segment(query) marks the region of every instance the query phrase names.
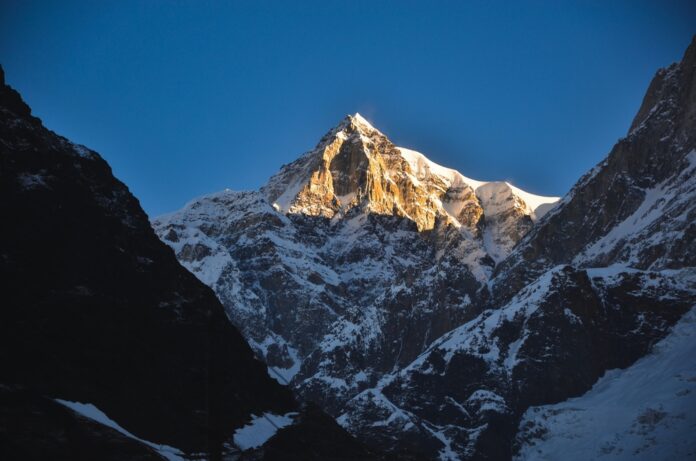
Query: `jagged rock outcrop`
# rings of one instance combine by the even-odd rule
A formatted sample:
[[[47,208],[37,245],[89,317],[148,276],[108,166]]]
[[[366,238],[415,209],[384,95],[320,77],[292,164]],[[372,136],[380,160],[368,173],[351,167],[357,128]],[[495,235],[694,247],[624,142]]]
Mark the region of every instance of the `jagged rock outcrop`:
[[[347,404],[339,422],[363,439],[376,444],[415,447],[427,447],[441,459],[509,459],[514,451],[513,442],[520,416],[531,406],[561,401],[584,393],[608,369],[626,367],[645,354],[656,340],[665,335],[680,316],[696,303],[696,280],[692,269],[674,273],[646,272],[622,268],[577,270],[570,266],[558,266],[523,289],[505,305],[485,310],[480,316],[448,333],[433,343],[427,351],[406,367],[382,379],[378,386],[364,391]]]

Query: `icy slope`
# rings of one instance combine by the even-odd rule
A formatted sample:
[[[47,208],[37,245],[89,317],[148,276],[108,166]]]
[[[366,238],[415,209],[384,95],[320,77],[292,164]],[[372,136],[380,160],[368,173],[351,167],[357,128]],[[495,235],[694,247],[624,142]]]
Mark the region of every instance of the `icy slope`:
[[[516,460],[627,460],[683,460],[696,458],[696,390],[696,309],[693,309],[680,320],[667,337],[657,343],[650,354],[624,370],[610,370],[584,395],[557,404],[530,408],[523,417],[518,438],[521,448]]]

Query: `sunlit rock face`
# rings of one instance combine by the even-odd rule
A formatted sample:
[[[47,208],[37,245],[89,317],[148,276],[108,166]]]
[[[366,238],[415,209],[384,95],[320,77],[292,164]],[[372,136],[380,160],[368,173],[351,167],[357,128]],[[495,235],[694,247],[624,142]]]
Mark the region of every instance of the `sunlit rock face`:
[[[463,227],[475,236],[479,236],[486,210],[491,214],[491,222],[500,222],[503,214],[506,221],[522,220],[530,223],[548,209],[536,210],[543,204],[553,204],[557,198],[533,196],[502,182],[485,183],[467,178],[456,171],[437,165],[418,152],[397,147],[384,135],[358,114],[346,118],[322,138],[317,147],[282,169],[260,190],[277,210],[286,213],[332,218],[346,214],[355,208],[371,213],[406,218],[414,222],[419,231],[430,230],[442,223]],[[509,247],[522,236],[523,232],[508,233],[499,242]],[[490,204],[489,210],[484,209],[484,204]]]

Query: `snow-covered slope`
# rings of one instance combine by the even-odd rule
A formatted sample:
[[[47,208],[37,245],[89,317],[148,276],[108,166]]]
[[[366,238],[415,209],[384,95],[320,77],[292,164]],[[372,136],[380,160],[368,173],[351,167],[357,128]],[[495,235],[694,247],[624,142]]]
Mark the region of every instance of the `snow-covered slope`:
[[[696,308],[685,315],[666,337],[655,346],[650,354],[624,370],[610,370],[585,394],[558,404],[530,408],[523,417],[518,437],[521,447],[517,460],[619,460],[631,459],[657,461],[696,459],[696,390]]]
[[[473,198],[469,196],[462,197],[460,190],[472,190],[484,217],[482,236],[484,247],[489,256],[497,262],[507,256],[514,245],[529,228],[531,223],[540,218],[554,207],[559,198],[539,196],[524,191],[506,182],[486,182],[470,179],[455,170],[443,167],[429,160],[422,153],[402,148],[397,148],[402,156],[409,164],[414,182],[418,183],[432,181],[432,178],[438,178],[446,190],[444,197],[435,202],[439,214],[446,215],[455,226],[467,225],[469,213],[465,213]]]
[[[506,305],[485,310],[479,316],[442,336],[414,361],[400,370],[382,378],[376,387],[365,390],[345,405],[346,411],[337,420],[361,438],[380,445],[393,438],[413,448],[427,447],[443,461],[474,458],[484,452],[489,457],[505,459],[512,454],[510,441],[516,430],[515,421],[528,406],[541,402],[558,401],[589,388],[605,369],[626,366],[648,351],[653,338],[662,336],[670,325],[696,301],[696,275],[693,270],[645,272],[623,267],[577,270],[569,266],[557,266],[517,293]]]
[[[409,164],[413,175],[417,180],[435,176],[439,177],[447,188],[467,186],[474,190],[482,205],[486,215],[494,215],[508,210],[510,206],[500,202],[495,203],[491,201],[493,195],[506,191],[518,202],[513,205],[521,207],[535,220],[543,216],[558,201],[560,197],[548,197],[531,194],[513,186],[506,182],[485,182],[467,178],[456,170],[444,167],[431,161],[419,152],[399,147],[398,149],[402,156]],[[455,221],[458,214],[456,210],[446,210]],[[359,118],[359,113],[354,116]]]

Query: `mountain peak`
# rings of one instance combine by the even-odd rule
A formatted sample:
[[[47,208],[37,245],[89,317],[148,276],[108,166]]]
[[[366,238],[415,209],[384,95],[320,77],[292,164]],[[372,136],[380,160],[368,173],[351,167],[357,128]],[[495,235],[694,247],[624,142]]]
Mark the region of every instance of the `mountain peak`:
[[[360,113],[348,116],[321,139],[316,148],[281,169],[261,190],[276,210],[285,213],[332,218],[344,216],[358,210],[369,213],[402,217],[415,222],[419,230],[433,229],[440,223],[451,224],[469,234],[478,235],[483,216],[492,219],[501,213],[534,220],[557,201],[557,197],[538,197],[502,183],[488,183],[467,178],[455,170],[438,165],[420,153],[395,146],[385,135],[377,130]],[[494,208],[486,209],[486,204],[496,204]]]
[[[363,117],[360,113],[356,112],[354,115],[347,114],[340,123],[327,133],[320,143],[324,141],[325,139],[330,138],[336,135],[343,136],[349,136],[355,133],[369,137],[375,134],[385,136],[381,132],[372,125],[368,120]]]
[[[350,116],[351,115],[348,116],[354,124],[361,127],[366,128],[370,130],[374,130],[378,131],[374,126],[363,117],[360,113],[356,112],[354,115]]]

